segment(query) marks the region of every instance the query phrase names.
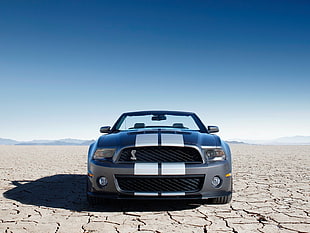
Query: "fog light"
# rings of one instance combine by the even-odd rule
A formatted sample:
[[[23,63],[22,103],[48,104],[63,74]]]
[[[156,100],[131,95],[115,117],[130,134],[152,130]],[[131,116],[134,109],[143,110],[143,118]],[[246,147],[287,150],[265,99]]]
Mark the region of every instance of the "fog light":
[[[213,178],[211,182],[211,184],[215,187],[219,187],[220,186],[222,181],[221,182],[221,178],[217,176],[213,177]]]
[[[108,181],[106,177],[100,177],[98,180],[99,185],[103,187],[107,185],[108,183]]]

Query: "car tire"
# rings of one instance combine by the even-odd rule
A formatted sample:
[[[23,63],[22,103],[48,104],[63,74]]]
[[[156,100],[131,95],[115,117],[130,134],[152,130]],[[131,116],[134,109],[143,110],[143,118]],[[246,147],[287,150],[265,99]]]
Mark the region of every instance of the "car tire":
[[[215,198],[211,198],[207,200],[207,203],[210,204],[227,204],[231,202],[232,197],[232,193],[227,196],[223,196]],[[231,180],[231,192],[233,189],[233,180]]]
[[[227,195],[229,196],[223,196],[215,198],[212,198],[208,199],[207,203],[212,204],[226,204],[230,202],[232,198],[232,194]]]
[[[88,195],[87,196],[87,200],[88,204],[92,206],[97,205],[102,203],[103,201],[101,198],[95,197]]]
[[[87,177],[86,186],[86,192],[87,200],[88,204],[92,206],[95,205],[101,204],[103,201],[103,199],[101,198],[92,196],[87,193],[91,191],[90,188],[90,182],[88,178]]]

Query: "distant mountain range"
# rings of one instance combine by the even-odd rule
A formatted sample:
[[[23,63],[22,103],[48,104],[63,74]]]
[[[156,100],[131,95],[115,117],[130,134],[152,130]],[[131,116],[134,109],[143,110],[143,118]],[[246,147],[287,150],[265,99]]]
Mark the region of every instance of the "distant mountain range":
[[[293,136],[289,137],[281,137],[276,139],[270,140],[255,140],[237,139],[230,140],[226,141],[229,143],[236,144],[252,144],[271,145],[310,145],[310,136]]]
[[[95,141],[93,140],[87,140],[73,139],[67,138],[69,139],[50,140],[41,140],[23,141],[16,141],[16,140],[0,138],[0,145],[89,145]]]
[[[231,144],[249,144],[272,145],[310,145],[310,136],[294,136],[290,137],[283,137],[272,140],[250,140],[242,139],[224,140],[227,142]],[[95,141],[93,140],[86,140],[74,139],[66,138],[68,139],[50,140],[43,140],[21,141],[16,141],[16,140],[0,138],[0,145],[89,145]]]

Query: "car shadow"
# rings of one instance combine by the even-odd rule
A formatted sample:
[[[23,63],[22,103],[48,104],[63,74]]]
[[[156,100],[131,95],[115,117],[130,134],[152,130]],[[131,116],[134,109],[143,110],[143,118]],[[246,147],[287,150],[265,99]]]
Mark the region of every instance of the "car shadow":
[[[190,209],[197,208],[201,203],[196,203],[184,201],[149,201],[127,200],[107,200],[101,204],[94,206],[88,205],[86,198],[86,181],[87,177],[85,175],[67,174],[60,174],[46,177],[34,181],[28,180],[12,181],[12,183],[15,187],[7,191],[3,195],[5,198],[17,201],[21,203],[31,205],[65,209],[73,211],[89,211],[112,212],[128,212],[133,211],[137,212],[142,211],[142,212],[155,211],[168,211]]]

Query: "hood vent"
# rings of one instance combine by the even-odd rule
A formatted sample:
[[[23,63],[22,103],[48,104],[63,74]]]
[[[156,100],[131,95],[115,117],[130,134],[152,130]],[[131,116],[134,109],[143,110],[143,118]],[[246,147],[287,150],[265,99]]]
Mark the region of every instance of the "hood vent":
[[[129,135],[147,134],[163,133],[166,134],[191,134],[191,132],[182,131],[172,130],[164,130],[158,129],[160,130],[140,130],[132,132],[128,132]]]

